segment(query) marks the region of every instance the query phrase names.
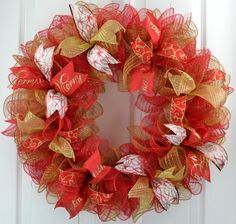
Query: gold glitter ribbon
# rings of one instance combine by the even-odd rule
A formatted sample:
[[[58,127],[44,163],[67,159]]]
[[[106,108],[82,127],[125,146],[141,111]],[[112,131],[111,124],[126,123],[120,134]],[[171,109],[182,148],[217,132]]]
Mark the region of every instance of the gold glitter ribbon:
[[[216,86],[205,84],[200,84],[194,91],[189,94],[191,95],[198,96],[204,99],[210,103],[210,104],[216,108],[217,108],[223,105],[224,104],[227,97],[227,92],[222,88],[218,86]]]
[[[177,96],[179,96],[182,94],[189,94],[191,98],[193,96],[197,96],[202,98],[209,102],[210,104],[216,108],[218,108],[224,104],[227,97],[227,91],[226,91],[220,86],[212,84],[208,84],[202,83],[196,86],[194,79],[189,75],[186,73],[182,71],[178,70],[180,73],[180,75],[173,75],[173,74],[169,72],[168,74],[168,78],[173,88],[173,89]]]
[[[64,138],[60,136],[57,136],[54,140],[50,142],[49,147],[51,150],[57,153],[59,153],[65,156],[65,157],[75,159],[75,157],[73,149],[68,141]]]
[[[195,83],[193,79],[187,73],[183,72],[182,71],[180,75],[173,75],[173,74],[169,72],[168,75],[168,77],[177,96],[180,96],[180,94],[188,94],[193,90],[196,88]]]
[[[18,115],[16,118],[17,124],[17,126],[20,131],[26,134],[31,134],[36,133],[43,130],[45,126],[45,121],[42,119],[38,117],[31,112],[29,111],[26,115],[24,119],[25,120],[21,120]]]
[[[133,214],[132,217],[134,221],[135,223],[139,217],[146,211],[148,211],[152,206],[152,202],[154,195],[153,191],[149,186],[149,179],[146,177],[139,177],[137,181],[130,191],[129,190],[128,197],[131,198],[137,198],[140,200],[139,205]]]
[[[55,157],[52,162],[47,168],[43,174],[42,179],[41,177],[40,183],[38,188],[38,192],[40,192],[44,190],[44,185],[55,180],[59,176],[60,172],[60,168],[63,163],[65,159],[63,156],[59,155],[60,156]]]
[[[90,40],[89,42],[84,41],[83,39],[78,36],[75,36],[69,37],[63,40],[59,45],[56,51],[56,55],[61,50],[60,54],[69,58],[72,58],[77,56],[86,51],[90,48],[97,43],[102,42],[106,44],[106,47],[110,45],[116,45],[118,44],[117,41],[116,33],[121,30],[124,30],[123,26],[118,22],[114,20],[108,20],[108,21],[103,24],[103,25],[97,32]],[[114,48],[111,46],[111,52]],[[106,50],[110,51],[110,48]]]

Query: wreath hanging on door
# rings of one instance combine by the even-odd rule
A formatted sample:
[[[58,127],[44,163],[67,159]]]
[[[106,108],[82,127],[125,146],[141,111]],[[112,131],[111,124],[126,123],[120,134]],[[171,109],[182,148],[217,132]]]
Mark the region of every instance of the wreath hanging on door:
[[[227,154],[221,145],[224,139],[230,116],[229,111],[223,106],[232,89],[228,85],[228,77],[220,63],[207,49],[197,50],[196,45],[197,30],[190,16],[175,14],[173,7],[161,13],[157,10],[143,9],[139,11],[127,4],[121,11],[118,4],[110,4],[100,9],[95,5],[80,2],[70,6],[72,16],[55,16],[49,28],[38,33],[33,40],[20,47],[24,56],[14,55],[17,64],[11,68],[9,79],[13,93],[6,99],[4,108],[9,126],[2,134],[14,137],[25,170],[39,187],[39,191],[47,190],[47,201],[55,200],[56,207],[64,207],[72,218],[82,210],[97,213],[102,222],[118,218],[124,220],[132,216],[135,221],[145,212],[154,208],[158,213],[168,209],[171,204],[178,204],[179,200],[190,199],[191,195],[200,194],[202,187],[201,182],[205,180],[210,181],[209,162],[213,162],[220,171],[227,160]],[[107,141],[99,137],[95,119],[103,114],[103,109],[97,100],[100,93],[105,91],[104,82],[116,82],[119,91],[138,92],[135,106],[145,114],[139,125],[128,126],[131,141],[116,148],[109,145]]]

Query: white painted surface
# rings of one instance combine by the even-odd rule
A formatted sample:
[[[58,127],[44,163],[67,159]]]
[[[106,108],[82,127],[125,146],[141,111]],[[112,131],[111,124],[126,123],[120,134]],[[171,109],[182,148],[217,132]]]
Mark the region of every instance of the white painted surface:
[[[0,175],[1,179],[0,190],[1,194],[0,209],[0,223],[9,224],[62,224],[66,223],[71,224],[79,223],[84,224],[96,224],[100,222],[96,216],[84,212],[72,220],[68,220],[68,214],[62,209],[53,210],[53,206],[46,203],[44,194],[37,194],[36,188],[22,170],[17,162],[15,145],[12,140],[0,135]],[[230,109],[232,114],[231,126],[225,146],[229,155],[230,161],[221,174],[212,166],[212,184],[206,184],[206,188],[200,196],[195,196],[191,200],[172,207],[169,211],[161,214],[150,212],[144,215],[137,223],[142,224],[152,224],[156,223],[163,224],[220,224],[224,223],[231,224],[236,224],[236,180],[235,176],[236,164],[236,155],[234,135],[236,128],[236,105],[234,101],[234,96],[230,96],[227,105]],[[235,26],[236,16],[235,12],[236,4],[235,0],[154,0],[106,1],[92,0],[90,2],[104,5],[111,2],[120,2],[123,6],[126,1],[138,8],[144,7],[165,9],[173,6],[177,12],[182,13],[193,12],[193,18],[199,29],[199,47],[207,46],[211,49],[213,54],[217,55],[228,73],[232,75],[231,86],[235,86],[236,82],[235,76],[236,72],[235,54],[236,50],[236,30]],[[18,52],[20,43],[32,39],[36,32],[48,26],[54,15],[59,14],[70,14],[67,4],[75,1],[61,0],[0,0],[0,25],[1,29],[0,40],[0,93],[1,106],[10,91],[6,88],[7,82],[8,68],[14,64],[11,55]],[[129,105],[133,103],[133,97],[128,98],[126,93],[114,93],[101,96],[101,101],[106,112],[100,120],[101,135],[108,136],[112,143],[116,145],[127,140],[127,133],[124,128],[130,122],[139,120],[141,115],[135,111],[129,111]],[[7,126],[3,122],[4,117],[1,110],[0,119],[0,129],[2,130]],[[111,84],[107,86],[108,91],[112,88]],[[105,126],[112,127],[108,130]],[[132,223],[130,220],[124,223]]]
[[[229,162],[220,174],[216,169],[212,169],[212,184],[208,184],[206,187],[205,198],[205,223],[208,224],[214,223],[218,224],[223,223],[232,224],[236,223],[236,177],[235,173],[236,169],[236,153],[235,146],[236,140],[235,136],[236,130],[236,112],[235,93],[229,97],[226,105],[230,109],[232,117],[229,131],[224,145],[227,150],[229,158]],[[207,7],[207,32],[206,45],[212,50],[212,54],[216,55],[226,69],[227,73],[231,75],[231,86],[236,89],[236,29],[235,23],[236,19],[235,9],[236,7],[236,1],[232,0],[227,0],[223,1],[219,0],[208,0],[206,5]]]

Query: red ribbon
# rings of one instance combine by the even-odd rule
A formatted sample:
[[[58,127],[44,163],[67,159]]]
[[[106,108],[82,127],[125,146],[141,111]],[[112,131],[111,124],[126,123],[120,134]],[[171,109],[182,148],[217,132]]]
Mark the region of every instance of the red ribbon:
[[[35,70],[26,66],[22,66],[20,67],[13,67],[10,69],[12,72],[17,78],[15,79],[12,87],[14,90],[19,88],[30,89],[46,89],[50,88],[48,81],[42,78],[38,77]]]
[[[146,27],[149,34],[151,38],[154,45],[154,48],[157,47],[160,37],[161,33],[161,31],[159,27],[160,27],[158,21],[151,12],[147,12],[146,23]]]
[[[74,67],[73,62],[69,62],[64,68],[62,68],[60,72],[56,74],[56,76],[50,81],[50,85],[54,88],[59,92],[67,96],[71,95],[72,94],[84,83],[87,78],[88,75],[87,74],[79,73],[74,71]]]
[[[186,150],[187,154],[188,166],[188,171],[191,176],[196,177],[201,177],[208,181],[210,181],[210,172],[209,165],[208,161],[202,153],[189,151]]]
[[[84,172],[78,171],[80,172],[64,171],[60,171],[59,180],[61,184],[65,186],[78,188],[78,187],[82,186],[84,179],[85,181],[86,176]]]
[[[23,88],[28,89],[45,89],[54,88],[59,92],[67,96],[71,95],[72,94],[86,81],[88,74],[75,72],[73,63],[72,61],[69,63],[56,74],[49,83],[46,79],[40,77],[38,77],[42,75],[38,75],[36,70],[32,68],[26,66],[16,67],[12,67],[11,70],[13,74],[17,77],[13,84],[13,89]]]
[[[143,65],[140,66],[133,70],[130,83],[130,87],[129,91],[132,92],[137,91],[135,90],[141,89],[149,95],[151,96],[154,83],[154,69],[153,65],[151,68],[148,66],[143,64]]]
[[[100,153],[98,147],[97,149],[93,155],[84,163],[83,168],[87,170],[92,174],[93,178],[90,182],[91,184],[96,183],[97,183],[103,179],[106,174],[111,170],[111,167],[101,165],[102,163]]]
[[[70,215],[70,218],[72,218],[78,214],[84,206],[87,200],[85,195],[82,194],[81,191],[75,190],[74,191],[66,192],[65,192],[57,202],[55,208],[59,207],[63,207],[67,210]]]

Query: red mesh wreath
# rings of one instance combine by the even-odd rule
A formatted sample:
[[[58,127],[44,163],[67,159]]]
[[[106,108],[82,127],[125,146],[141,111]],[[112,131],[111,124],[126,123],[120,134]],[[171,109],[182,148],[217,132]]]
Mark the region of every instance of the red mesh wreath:
[[[173,13],[175,9],[171,8],[161,13],[157,10],[143,9],[139,11],[127,4],[121,11],[118,4],[109,4],[103,8],[80,2],[75,5],[70,5],[72,16],[55,16],[49,28],[38,33],[33,40],[21,46],[23,56],[15,55],[16,65],[10,69],[12,73],[9,78],[13,92],[5,101],[5,114],[10,125],[2,134],[14,137],[25,170],[39,187],[39,191],[46,190],[48,196],[57,198],[56,207],[64,207],[72,218],[82,210],[97,213],[102,222],[118,218],[124,220],[132,216],[134,221],[145,212],[154,208],[158,212],[168,209],[171,204],[178,204],[179,200],[201,192],[201,182],[205,180],[210,181],[209,162],[213,162],[221,171],[228,157],[221,145],[228,127],[230,115],[227,109],[223,106],[232,89],[228,85],[228,77],[219,62],[207,49],[196,50],[197,31],[191,17]],[[96,118],[104,113],[102,107],[97,101],[99,94],[105,91],[104,82],[116,82],[120,91],[138,92],[136,107],[146,114],[139,124],[128,127],[132,141],[115,148],[110,146],[107,141],[99,138]]]

